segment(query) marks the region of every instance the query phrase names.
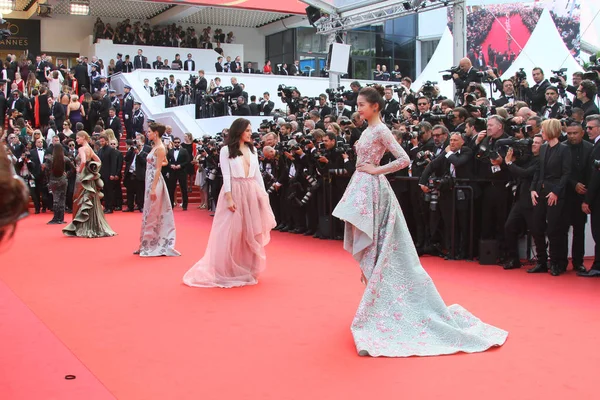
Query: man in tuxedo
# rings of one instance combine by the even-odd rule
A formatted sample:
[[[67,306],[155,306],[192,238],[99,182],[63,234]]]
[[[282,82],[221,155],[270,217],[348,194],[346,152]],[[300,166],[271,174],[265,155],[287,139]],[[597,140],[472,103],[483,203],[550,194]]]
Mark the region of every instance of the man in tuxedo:
[[[457,89],[463,91],[467,89],[471,83],[481,83],[481,78],[477,69],[473,67],[471,60],[468,58],[464,58],[459,61],[460,74],[456,73],[452,74],[452,77]]]
[[[101,104],[99,112],[102,119],[105,124],[106,125],[109,115],[109,110],[111,107],[111,101],[108,95],[107,90],[106,88],[102,88],[100,91],[100,96],[101,96],[100,100]]]
[[[141,109],[141,102],[135,100],[134,105],[132,119],[132,134],[130,138],[133,139],[136,133],[144,133],[144,121],[145,117],[143,112]],[[129,132],[128,135],[129,137]]]
[[[321,120],[324,120],[326,116],[330,115],[332,112],[331,108],[328,104],[327,102],[328,98],[326,94],[320,94],[319,97],[319,111]]]
[[[182,68],[182,61],[179,54],[176,54],[175,58],[176,59],[172,61],[171,65],[171,69],[176,70],[181,70]],[[167,60],[165,60],[165,66],[169,65],[168,64]],[[188,59],[191,59],[191,56],[192,55],[188,54]]]
[[[521,82],[521,89],[532,110],[537,113],[540,114],[543,108],[546,104],[545,92],[551,86],[550,82],[544,78],[544,74],[542,68],[533,68],[532,73],[535,84],[533,87],[529,87],[529,83],[526,79]]]
[[[533,232],[533,205],[531,201],[530,188],[532,180],[536,171],[539,167],[539,154],[541,146],[543,142],[541,135],[537,135],[533,140],[532,149],[532,157],[527,160],[518,160],[514,155],[512,149],[509,149],[503,160],[509,172],[516,180],[517,186],[513,204],[504,226],[505,232],[505,244],[507,256],[507,261],[502,268],[507,270],[521,268],[518,246],[518,240],[522,233],[524,227],[531,232]],[[545,236],[538,235],[533,238],[537,248],[546,250]]]
[[[245,99],[242,95],[237,98],[237,102],[234,110],[233,115],[238,116],[249,116],[251,115],[251,111],[250,107],[246,104]]]
[[[508,104],[513,104],[515,101],[515,93],[513,81],[509,79],[507,79],[501,82],[502,90],[502,94],[500,98],[494,100],[494,105],[497,107],[503,107]],[[499,82],[499,79],[496,81]],[[501,85],[496,84],[499,86]]]
[[[174,207],[175,205],[175,193],[177,184],[179,184],[183,200],[182,209],[186,212],[188,204],[187,174],[186,168],[191,161],[191,156],[187,151],[187,150],[181,147],[181,139],[177,137],[173,140],[173,149],[169,150],[167,155],[169,179],[168,186],[170,198]]]
[[[128,85],[124,85],[123,108],[123,114],[124,122],[127,138],[131,139],[135,137],[135,133],[133,127],[133,116],[134,100],[133,96],[130,91],[131,87]]]
[[[218,73],[222,73],[224,69],[222,64],[223,58],[224,57],[220,56],[217,58],[217,62],[215,64],[215,71]]]
[[[591,214],[591,229],[593,238],[595,242],[595,258],[590,270],[586,272],[579,272],[577,276],[590,277],[600,277],[600,170],[598,167],[590,166],[591,172],[590,178],[582,205],[582,211],[587,214]],[[586,117],[586,127],[587,133],[591,141],[594,145],[590,158],[591,161],[600,160],[600,115],[596,114]]]
[[[134,58],[133,65],[134,69],[142,69],[146,67],[147,61],[147,57],[143,56],[143,53],[142,49],[138,49],[137,55]]]
[[[256,99],[257,99],[255,95],[251,95],[253,96],[250,96],[250,102],[249,106],[251,113],[252,116],[258,116],[260,113],[259,106],[260,108],[259,104],[256,103]]]
[[[242,66],[240,56],[237,56],[234,60],[230,65],[231,71],[233,73],[241,73],[242,71]]]
[[[247,105],[249,98],[249,97],[248,93],[245,90],[245,84],[241,83],[240,84],[241,89],[242,87],[242,92],[241,94],[244,98]]]
[[[545,96],[546,100],[546,105],[542,109],[540,115],[545,118],[553,118],[558,119],[562,118],[565,114],[565,108],[563,104],[558,101],[559,96],[557,88],[553,86],[549,86],[546,90]]]
[[[48,105],[50,113],[49,120],[54,120],[58,131],[62,131],[63,123],[65,119],[65,109],[61,103],[56,102],[51,95],[48,99]]]
[[[236,98],[243,95],[243,89],[239,83],[236,77],[232,77],[230,80],[232,86],[232,90],[230,91],[225,92],[224,95],[228,98]]]
[[[149,80],[150,79],[146,78],[144,80],[144,90],[146,90],[153,98],[154,94],[154,88],[149,84]]]
[[[136,205],[140,212],[143,211],[145,190],[145,179],[147,159],[148,154],[144,148],[144,144],[140,141],[136,141],[135,144],[130,145],[125,157],[125,172],[124,181],[127,191],[127,208],[126,212],[134,212]]]
[[[302,75],[302,73],[300,69],[299,60],[295,60],[293,64],[291,66],[290,64],[289,73],[292,76],[298,76]]]
[[[595,115],[600,113],[599,109],[594,102],[597,92],[597,88],[595,83],[590,80],[583,80],[580,85],[577,91],[577,98],[581,103],[581,108],[584,112],[584,117],[587,117],[591,115]]]
[[[208,88],[208,83],[206,78],[205,77],[205,71],[203,70],[199,70],[198,73],[198,80],[196,84],[197,85],[196,87],[197,91],[206,93]]]
[[[25,102],[25,101],[22,97],[20,92],[17,90],[11,91],[12,97],[9,103],[10,105],[9,109],[11,110],[15,110],[19,111],[20,114],[24,114],[26,109]]]
[[[256,73],[256,71],[253,67],[252,69],[252,63],[250,62],[248,62],[246,68],[244,69],[244,73],[251,74]]]
[[[131,56],[127,55],[125,56],[125,60],[123,64],[122,72],[125,73],[129,73],[133,71],[134,69],[133,63],[130,61],[130,57]]]
[[[569,226],[573,226],[572,245],[571,249],[573,270],[577,272],[586,272],[583,262],[585,251],[585,226],[587,222],[587,216],[582,210],[582,206],[589,182],[591,171],[590,165],[591,163],[590,158],[594,145],[588,141],[584,141],[584,132],[580,123],[574,122],[570,122],[566,128],[567,138],[567,144],[571,152],[571,172],[568,183],[565,189],[565,205],[564,210],[569,221]]]
[[[104,211],[107,215],[113,213],[114,203],[115,200],[114,195],[113,181],[117,178],[119,172],[117,170],[118,167],[117,162],[117,151],[110,146],[108,138],[105,134],[101,134],[99,139],[100,147],[98,153],[101,163],[100,175],[104,185],[103,189],[104,197]]]
[[[120,141],[121,133],[121,120],[117,117],[116,112],[116,110],[112,107],[110,108],[109,109],[109,115],[105,125],[106,129],[112,129],[117,140],[118,141]]]
[[[449,143],[442,151],[440,155],[435,158],[428,164],[420,178],[419,183],[421,190],[425,193],[429,193],[431,189],[428,184],[430,177],[434,175],[439,178],[444,177],[450,177],[460,179],[473,179],[473,152],[465,143],[461,134],[456,132],[451,135]],[[452,230],[452,204],[456,204],[456,221],[458,228],[458,235],[454,245],[458,248],[458,259],[465,259],[469,246],[469,235],[468,198],[471,192],[458,190],[456,200],[452,200],[453,190],[449,187],[439,186],[439,202],[440,214],[444,227],[444,238],[443,243],[445,248],[452,250],[450,241]],[[437,227],[431,226],[431,232],[435,231]],[[432,130],[436,133],[436,127]]]
[[[117,59],[115,65],[115,70],[114,68],[115,73],[122,72],[123,72],[123,58],[122,60],[123,55],[120,53],[117,54]]]
[[[110,142],[110,146],[114,151],[114,155],[116,158],[116,174],[111,182],[111,184],[114,196],[114,210],[118,211],[122,210],[123,201],[122,196],[122,188],[121,184],[122,176],[123,160],[123,156],[122,152],[118,149],[118,141],[113,138]]]
[[[259,107],[260,115],[265,116],[269,116],[274,108],[274,104],[270,99],[270,95],[267,91],[263,95],[263,97],[264,101],[261,101]]]
[[[18,135],[17,134],[13,132],[13,133],[9,134],[7,139],[8,143],[8,147],[10,151],[17,159],[20,158],[25,149],[25,147],[21,142]]]
[[[385,91],[385,97],[384,95],[385,105],[382,111],[382,117],[387,124],[391,123],[392,118],[397,117],[399,112],[400,108],[399,102],[393,99],[393,88],[386,88]]]
[[[155,61],[152,64],[152,69],[162,69],[162,68],[164,64],[162,61],[162,58],[159,56],[157,56]]]
[[[35,67],[35,73],[37,80],[41,83],[47,82],[46,75],[45,75],[47,64],[42,58],[41,56],[36,56],[36,60],[34,65]]]
[[[343,100],[340,100],[336,102],[336,106],[332,114],[338,118],[341,116],[346,116],[344,117],[351,118],[352,116],[352,112],[348,109],[347,109],[345,104]]]
[[[84,87],[89,88],[90,82],[88,71],[88,67],[82,58],[78,58],[78,63],[75,67],[74,72],[74,76],[77,81],[78,88],[78,92],[82,94],[82,88]]]
[[[195,62],[192,58],[192,54],[190,52],[187,56],[187,60],[184,61],[183,67],[184,71],[195,71]]]
[[[46,152],[43,147],[43,139],[36,139],[35,147],[30,150],[29,159],[33,164],[33,168],[30,171],[33,176],[34,184],[31,191],[35,209],[37,215],[40,211],[40,206],[42,212],[46,212],[46,208],[51,208],[44,163]]]

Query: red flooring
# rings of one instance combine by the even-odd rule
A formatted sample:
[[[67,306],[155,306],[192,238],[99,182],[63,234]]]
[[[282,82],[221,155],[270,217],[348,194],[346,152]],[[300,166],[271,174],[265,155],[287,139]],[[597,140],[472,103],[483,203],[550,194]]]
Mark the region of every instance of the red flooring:
[[[184,272],[202,256],[211,222],[207,212],[194,209],[186,212],[176,210],[178,258],[141,259],[130,254],[137,246],[141,213],[114,213],[107,219],[119,236],[102,239],[63,238],[59,227],[45,225],[52,216],[44,214],[23,219],[13,243],[0,254],[0,398],[13,400],[50,399],[162,399],[296,399],[593,399],[599,395],[594,373],[600,363],[600,352],[595,345],[600,327],[600,280],[577,278],[572,272],[558,278],[526,274],[524,270],[505,271],[498,267],[426,258],[421,259],[447,303],[460,303],[480,318],[511,332],[505,346],[480,354],[405,359],[361,358],[356,354],[349,327],[363,290],[358,267],[340,243],[275,232],[267,249],[268,267],[258,286],[226,290],[189,288],[180,282]],[[65,374],[76,374],[77,380],[65,381]]]
[[[500,53],[508,52],[509,55],[513,51],[517,57],[525,46],[531,34],[527,28],[523,23],[521,17],[518,15],[514,15],[510,17],[510,23],[511,27],[510,31],[512,38],[510,49],[509,52],[507,38],[509,37],[506,32],[505,25],[506,18],[503,16],[497,16],[487,37],[481,47],[483,51],[486,62],[489,62],[487,54],[488,44],[497,52]]]

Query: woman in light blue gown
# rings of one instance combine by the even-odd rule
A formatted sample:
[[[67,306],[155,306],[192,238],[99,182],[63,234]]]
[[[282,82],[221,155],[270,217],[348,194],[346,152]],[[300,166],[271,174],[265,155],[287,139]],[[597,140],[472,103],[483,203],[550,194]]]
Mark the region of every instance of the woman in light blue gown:
[[[380,111],[384,106],[382,86],[362,88],[358,97],[358,111],[370,124],[356,144],[357,168],[341,200],[332,214],[345,222],[344,248],[359,262],[366,288],[351,328],[359,355],[396,357],[440,355],[444,354],[481,352],[504,343],[508,333],[481,321],[459,305],[446,306],[428,274],[422,267],[398,202],[385,175],[408,166],[410,162],[406,153],[380,118]],[[383,166],[378,166],[385,151],[390,151],[397,159]]]

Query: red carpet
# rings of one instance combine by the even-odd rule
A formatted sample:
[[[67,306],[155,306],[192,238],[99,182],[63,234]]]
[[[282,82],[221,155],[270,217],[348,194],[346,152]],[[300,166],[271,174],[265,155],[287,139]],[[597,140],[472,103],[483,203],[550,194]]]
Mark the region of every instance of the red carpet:
[[[506,19],[505,17],[499,17],[495,20],[487,37],[481,47],[483,51],[487,63],[488,61],[487,50],[489,44],[497,53],[514,52],[517,57],[525,46],[531,34],[527,28],[523,23],[521,17],[518,15],[514,15],[510,17],[510,31],[512,38],[510,49],[509,52],[507,38],[509,37],[507,34],[504,26]]]
[[[479,317],[511,332],[505,346],[481,354],[401,359],[374,359],[357,357],[349,327],[363,290],[358,267],[340,243],[275,232],[268,248],[268,269],[258,286],[226,290],[189,288],[180,283],[184,272],[202,256],[212,220],[204,210],[176,211],[177,247],[184,256],[177,258],[141,259],[130,254],[137,246],[141,214],[112,214],[107,219],[120,236],[102,239],[63,238],[58,226],[46,226],[50,214],[25,218],[12,245],[0,255],[0,308],[3,321],[0,337],[2,360],[0,398],[14,400],[111,398],[136,400],[227,399],[394,399],[590,399],[599,396],[593,373],[600,364],[600,353],[595,346],[600,325],[598,314],[600,280],[577,278],[572,272],[559,278],[527,275],[524,270],[504,271],[498,267],[428,258],[421,259],[448,304],[458,302]],[[77,374],[77,380],[65,381],[65,374]],[[26,367],[34,363],[51,365],[47,367]],[[88,392],[82,397],[81,386]]]

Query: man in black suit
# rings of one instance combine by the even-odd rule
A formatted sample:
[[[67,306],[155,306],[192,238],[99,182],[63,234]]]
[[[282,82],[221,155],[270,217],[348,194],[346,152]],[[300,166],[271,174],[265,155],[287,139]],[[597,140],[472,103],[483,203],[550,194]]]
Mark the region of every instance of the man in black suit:
[[[381,112],[382,112],[382,116],[385,122],[389,124],[393,118],[397,117],[399,112],[400,108],[399,102],[393,99],[393,88],[385,88],[385,94],[384,99],[385,103],[384,107]]]
[[[37,139],[35,146],[30,151],[28,159],[32,162],[33,168],[30,168],[30,172],[33,176],[34,185],[30,185],[32,191],[30,191],[34,204],[36,214],[40,213],[40,206],[42,212],[46,212],[46,209],[51,207],[45,171],[44,172],[45,167],[44,163],[46,152],[43,147],[43,139]]]
[[[77,81],[78,88],[78,92],[82,94],[82,88],[84,87],[89,88],[90,82],[88,72],[88,65],[84,62],[82,58],[78,58],[78,63],[74,69],[74,76]]]
[[[224,57],[220,56],[217,58],[217,62],[215,64],[215,71],[218,73],[222,73],[223,71],[223,66],[222,64],[223,58]]]
[[[122,181],[123,156],[122,152],[118,149],[118,141],[113,138],[110,142],[110,146],[113,150],[116,158],[116,174],[111,182],[113,192],[114,204],[114,210],[121,211],[123,206],[121,179]]]
[[[183,66],[184,71],[195,71],[195,62],[192,58],[192,54],[190,52],[187,56],[187,60],[184,61]]]
[[[245,99],[242,95],[237,98],[237,102],[234,110],[233,115],[238,116],[250,116],[252,115],[250,107],[246,104]]]
[[[331,115],[332,111],[330,106],[327,104],[328,96],[325,94],[320,94],[319,97],[319,111],[321,120],[324,120],[326,116]]]
[[[135,137],[135,132],[133,128],[133,116],[134,100],[133,96],[130,92],[131,88],[128,84],[124,86],[123,105],[123,114],[124,122],[127,138],[131,139]]]
[[[494,105],[497,107],[503,107],[507,104],[511,104],[515,102],[515,96],[514,85],[512,80],[507,79],[503,81],[502,80],[501,85],[497,83],[497,87],[502,86],[502,95],[498,99],[494,100]],[[499,77],[496,82],[500,82]]]
[[[241,73],[242,71],[242,66],[240,56],[237,56],[234,60],[230,65],[231,71],[233,73]]]
[[[546,91],[551,85],[549,81],[544,78],[544,74],[542,68],[533,68],[532,73],[535,84],[531,89],[526,79],[522,81],[521,86],[522,86],[521,90],[533,111],[539,114],[541,113],[542,109],[546,104],[546,99],[545,97]]]
[[[54,99],[51,95],[48,99],[48,105],[50,113],[49,120],[54,120],[57,129],[60,133],[63,127],[63,123],[65,119],[65,110],[62,104],[54,100]]]
[[[173,149],[169,150],[167,155],[169,179],[168,186],[170,198],[174,207],[175,205],[175,193],[178,182],[179,184],[183,200],[182,208],[185,212],[187,210],[188,202],[187,175],[187,167],[191,160],[191,155],[188,154],[187,150],[181,147],[181,138],[176,137],[173,142]]]
[[[116,96],[116,91],[113,89],[109,89],[108,91],[110,103],[110,107],[114,108],[115,110],[116,115],[118,115],[121,109],[120,99]]]
[[[225,97],[230,98],[236,98],[243,95],[243,90],[242,86],[238,83],[238,81],[236,77],[232,77],[230,81],[232,86],[232,90],[224,93]]]
[[[586,272],[579,272],[577,276],[592,277],[600,277],[600,170],[598,167],[590,166],[591,174],[589,182],[582,207],[582,211],[587,214],[591,214],[591,227],[592,233],[595,243],[595,258],[590,270]],[[600,160],[600,115],[596,114],[586,118],[586,127],[587,133],[594,146],[590,157],[591,161],[595,161]]]
[[[117,59],[115,65],[115,70],[114,68],[115,73],[122,72],[123,70],[123,58],[122,60],[123,55],[120,53],[117,54]]]
[[[583,80],[578,88],[576,96],[579,101],[581,101],[581,108],[584,112],[584,118],[593,115],[599,114],[600,112],[594,101],[596,97],[597,92],[597,88],[595,83],[590,80]]]
[[[171,65],[171,69],[176,70],[181,70],[182,68],[182,61],[179,54],[176,54],[175,58],[176,59],[172,61]],[[168,61],[169,60],[165,59],[165,67],[168,66]],[[189,53],[188,55],[188,59],[190,57]]]
[[[131,137],[128,131],[128,138],[135,139],[135,133],[144,133],[144,124],[145,116],[141,108],[141,102],[137,101],[134,101],[134,105],[132,119],[132,132]]]
[[[134,69],[133,63],[130,61],[130,57],[131,56],[127,55],[125,56],[125,60],[123,64],[122,71],[124,73],[129,73],[133,71]]]
[[[585,134],[580,123],[572,122],[566,127],[567,139],[567,144],[571,151],[571,158],[572,162],[571,173],[568,184],[566,188],[565,214],[569,221],[569,226],[573,226],[572,245],[571,250],[573,270],[577,272],[586,272],[583,262],[585,251],[585,226],[587,222],[587,216],[582,210],[582,205],[587,189],[591,172],[590,165],[590,157],[594,146],[592,143],[583,140]]]
[[[134,58],[133,65],[134,69],[141,69],[146,67],[147,61],[147,57],[143,56],[143,52],[142,49],[138,49],[138,53]]]
[[[0,80],[0,126],[4,128],[4,123],[6,115],[7,109],[7,104],[8,106],[7,100],[4,94],[6,87],[6,80]]]
[[[109,115],[109,111],[111,107],[111,101],[108,95],[107,90],[106,88],[102,88],[100,91],[100,97],[101,95],[100,101],[101,105],[99,110],[100,116],[105,124],[107,123]]]
[[[341,116],[346,116],[344,117],[351,118],[352,116],[352,112],[348,109],[347,109],[345,104],[343,100],[341,100],[336,103],[336,106],[332,113],[332,115],[336,116],[338,118]]]
[[[260,115],[265,116],[269,116],[274,108],[274,104],[270,99],[270,95],[267,91],[263,95],[263,97],[264,101],[261,101],[259,107]]]
[[[549,86],[546,90],[545,96],[546,100],[546,105],[541,109],[540,115],[545,118],[551,118],[560,119],[565,116],[565,108],[563,104],[558,101],[559,96],[557,88],[553,86]]]
[[[152,64],[152,69],[162,69],[162,68],[164,64],[162,61],[162,58],[159,56],[157,56],[155,61]]]
[[[13,132],[13,133],[9,134],[7,140],[7,145],[10,151],[17,159],[20,158],[25,149],[25,147],[21,142],[17,133]]]
[[[256,103],[256,99],[257,99],[255,95],[251,95],[253,96],[250,96],[250,102],[249,106],[251,113],[252,116],[259,116],[260,112],[260,108],[259,110],[260,105]]]
[[[520,268],[521,265],[518,248],[518,240],[524,231],[524,228],[533,233],[533,206],[531,200],[530,190],[531,182],[536,171],[539,167],[539,153],[543,140],[541,134],[533,138],[532,151],[533,157],[525,160],[518,160],[514,157],[513,150],[509,149],[504,159],[504,161],[511,175],[517,179],[517,188],[513,204],[504,226],[505,232],[505,244],[507,256],[507,261],[502,268],[507,270]],[[546,240],[544,235],[537,235],[533,238],[538,250],[543,249],[542,255],[546,253]]]
[[[35,68],[35,73],[37,80],[41,83],[47,82],[46,75],[45,75],[47,64],[42,58],[41,56],[36,56],[36,59],[34,64]]]
[[[117,156],[116,151],[110,146],[108,138],[105,134],[101,134],[99,139],[100,147],[98,153],[101,163],[100,175],[104,185],[103,189],[104,197],[104,211],[107,215],[113,213],[114,203],[114,195],[113,182],[118,176]]]
[[[154,88],[150,85],[149,80],[150,79],[146,78],[144,80],[144,88],[150,96],[154,97]]]
[[[289,70],[289,74],[292,76],[297,76],[302,75],[302,71],[300,69],[299,60],[295,60],[293,64],[290,65]]]
[[[116,110],[112,107],[110,108],[109,109],[109,115],[105,125],[106,129],[112,129],[117,140],[118,141],[120,141],[121,133],[121,120],[117,117],[116,112]]]
[[[130,145],[125,157],[125,172],[124,181],[127,191],[127,208],[126,212],[133,212],[136,205],[140,212],[143,210],[144,203],[146,166],[148,153],[144,149],[144,144],[136,141],[135,144]]]
[[[208,89],[208,82],[206,78],[205,77],[205,71],[203,70],[199,70],[198,73],[198,79],[196,84],[196,88],[198,92],[202,92],[206,93]]]
[[[459,63],[460,73],[454,73],[452,77],[457,89],[463,91],[467,89],[471,83],[481,83],[481,78],[478,70],[474,68],[470,59],[468,58],[462,58]]]
[[[244,69],[244,73],[252,74],[257,72],[256,71],[253,67],[252,69],[252,63],[250,62],[248,62],[246,68]]]

